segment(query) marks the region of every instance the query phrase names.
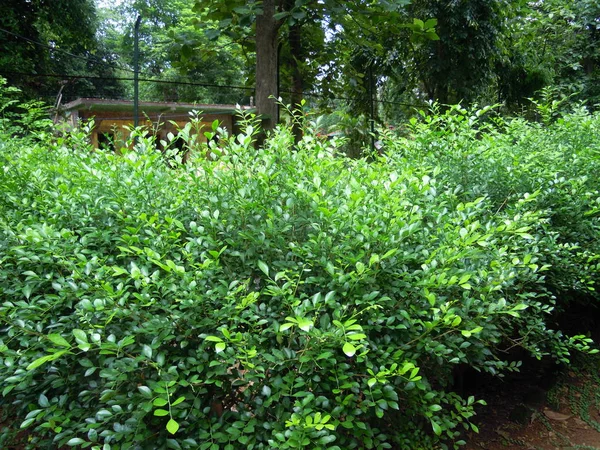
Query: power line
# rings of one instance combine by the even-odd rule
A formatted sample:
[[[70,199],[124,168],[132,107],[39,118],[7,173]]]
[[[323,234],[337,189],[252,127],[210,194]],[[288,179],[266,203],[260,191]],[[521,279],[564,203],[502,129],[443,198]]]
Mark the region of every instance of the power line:
[[[32,43],[69,56],[82,60],[100,63],[112,68],[135,73],[135,71],[129,68],[121,67],[99,59],[74,54],[62,49],[54,47],[7,30],[0,27],[0,31]],[[142,82],[150,82],[162,84],[180,85],[234,89],[250,91],[255,91],[254,87],[226,85],[169,80],[160,80],[148,78],[138,78]],[[94,79],[107,81],[111,80],[116,81],[134,81],[134,78],[120,77],[84,76],[79,75],[53,74],[31,74],[19,72],[9,72],[4,73],[25,76],[54,78],[73,79]],[[349,102],[355,100],[349,97],[331,97],[327,95],[314,92],[302,92],[301,94],[306,97],[323,98],[331,100],[340,100]],[[375,99],[375,103],[387,104],[400,106],[419,107],[419,105]],[[279,92],[287,94],[298,94],[298,92],[289,90],[283,90]]]
[[[74,58],[86,61],[87,62],[94,62],[102,64],[115,69],[123,70],[133,72],[133,70],[131,69],[118,66],[103,60],[96,57],[92,57],[80,55],[77,55],[62,49],[34,40],[2,28],[0,28],[0,31],[26,41],[42,47],[50,49],[52,51],[62,53]]]
[[[5,71],[4,73],[15,75],[34,77],[49,78],[76,79],[86,79],[108,81],[134,81],[134,77],[107,77],[101,76],[79,75],[57,74],[33,74],[21,72]],[[139,82],[149,82],[161,84],[194,86],[201,87],[208,87],[234,89],[255,91],[255,87],[203,83],[168,80],[164,80],[145,78],[139,78]]]
[[[74,54],[65,50],[34,40],[10,31],[0,27],[0,31],[9,34],[18,38],[42,47],[50,49],[52,51],[62,53],[71,57],[89,62],[93,62],[102,64],[113,69],[121,70],[135,74],[135,70],[128,67],[124,67],[115,63],[111,63],[98,58],[98,57],[80,55]],[[221,48],[225,48],[227,46],[221,46]],[[233,44],[227,44],[232,46]],[[144,74],[141,71],[140,74]]]
[[[112,77],[81,75],[55,74],[35,74],[20,72],[6,71],[3,73],[22,76],[46,78],[75,79],[84,79],[108,81],[134,81],[133,77]],[[161,84],[206,87],[228,89],[237,89],[247,91],[255,91],[254,87],[191,82],[168,80],[162,80],[147,78],[139,78],[139,82],[145,82]],[[302,95],[307,97],[324,98],[330,100],[339,100],[349,102],[355,100],[351,98],[342,96],[332,97],[325,94],[310,92],[303,92]],[[374,99],[374,102],[378,103],[411,107],[422,107],[420,105],[386,100]],[[281,93],[294,94],[299,93],[291,90],[285,90]]]

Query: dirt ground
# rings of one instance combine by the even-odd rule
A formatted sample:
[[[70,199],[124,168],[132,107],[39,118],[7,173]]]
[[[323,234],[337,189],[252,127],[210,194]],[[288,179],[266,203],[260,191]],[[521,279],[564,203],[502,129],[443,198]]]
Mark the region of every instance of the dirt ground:
[[[600,450],[600,357],[577,357],[570,366],[550,370],[546,369],[546,376],[535,377],[532,373],[524,374],[521,380],[517,377],[502,383],[497,383],[484,389],[480,394],[486,399],[488,406],[481,408],[475,421],[479,427],[480,433],[468,436],[466,450],[500,450],[515,449],[548,450],[569,450],[573,449],[592,450]]]

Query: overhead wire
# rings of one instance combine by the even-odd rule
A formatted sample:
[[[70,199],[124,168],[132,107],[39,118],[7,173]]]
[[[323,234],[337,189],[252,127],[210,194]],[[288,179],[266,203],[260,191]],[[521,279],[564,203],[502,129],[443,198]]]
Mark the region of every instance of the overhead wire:
[[[14,36],[18,38],[54,51],[62,53],[71,57],[90,62],[90,61],[106,65],[111,68],[125,71],[135,73],[133,69],[112,64],[109,62],[93,57],[74,54],[65,50],[28,38],[0,27],[0,31]],[[138,78],[142,82],[148,82],[171,85],[179,85],[231,89],[236,89],[248,91],[255,91],[254,87],[206,83],[191,82],[187,81],[163,80],[152,78]],[[83,79],[111,81],[133,81],[133,78],[125,77],[109,77],[82,75],[54,74],[31,74],[20,72],[9,72],[4,72],[22,76],[33,76],[53,78],[74,79]],[[322,93],[310,92],[301,92],[302,96],[317,98],[322,98],[330,100],[352,101],[351,97],[332,97]],[[417,107],[420,105],[384,100],[375,99],[372,100],[376,103],[388,104],[400,106]],[[298,92],[290,90],[282,90],[281,93],[290,94],[298,94]]]
[[[34,74],[22,72],[6,71],[4,73],[23,76],[53,78],[76,79],[87,79],[107,81],[134,81],[134,77],[111,77],[91,75],[80,75],[58,74]],[[146,78],[139,78],[139,82],[149,82],[161,84],[183,85],[203,87],[209,87],[233,89],[248,90],[254,90],[254,87],[216,84],[169,80],[165,80]]]
[[[22,76],[70,79],[86,79],[108,81],[134,81],[133,77],[110,77],[102,76],[80,75],[58,74],[34,74],[23,72],[6,71],[3,73]],[[164,80],[148,78],[139,78],[139,82],[146,82],[171,85],[176,85],[231,89],[237,89],[247,91],[254,91],[256,87],[207,83],[192,82],[169,80]],[[302,92],[303,96],[307,97],[322,98],[330,100],[339,100],[348,102],[353,100],[351,97],[337,96],[332,97],[325,94],[307,91],[309,92]],[[401,106],[414,107],[418,107],[421,105],[377,99],[374,99],[374,102]],[[290,90],[282,90],[281,93],[292,94],[297,94],[298,92]]]
[[[111,68],[125,71],[135,73],[133,69],[116,65],[95,57],[79,55],[70,52],[32,39],[10,31],[0,27],[0,31],[55,52],[59,52],[74,58],[91,62],[99,63]],[[204,87],[230,89],[236,89],[248,91],[254,91],[255,87],[228,85],[220,84],[170,80],[163,80],[152,78],[138,78],[142,82],[148,82],[161,84]],[[20,72],[10,72],[4,72],[22,76],[28,76],[69,79],[83,79],[111,81],[134,81],[134,78],[124,77],[111,77],[80,75],[56,74],[31,74]],[[328,95],[310,91],[301,93],[304,97],[323,98],[329,100],[339,100],[348,102],[354,100],[349,97],[332,97]],[[373,99],[374,103],[388,104],[400,106],[417,107],[420,105],[385,100]],[[281,93],[290,94],[299,94],[298,92],[290,90],[282,90]]]
[[[96,57],[86,56],[82,55],[78,55],[62,49],[58,47],[43,43],[35,40],[10,31],[0,27],[0,31],[26,41],[34,44],[48,49],[54,52],[62,53],[71,57],[89,62],[93,62],[102,64],[112,68],[127,71],[134,72],[133,69],[122,67]]]

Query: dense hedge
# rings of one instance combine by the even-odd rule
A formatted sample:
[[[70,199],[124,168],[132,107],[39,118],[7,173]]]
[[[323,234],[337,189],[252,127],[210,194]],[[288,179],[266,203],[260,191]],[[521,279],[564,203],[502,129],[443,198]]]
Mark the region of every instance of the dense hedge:
[[[521,119],[504,120],[498,117],[489,120],[490,109],[470,111],[455,106],[442,114],[423,116],[420,121],[412,120],[410,139],[395,139],[387,144],[393,149],[391,159],[401,164],[406,160],[443,167],[442,176],[446,183],[457,184],[461,187],[461,196],[465,201],[485,195],[494,211],[502,210],[525,195],[536,195],[536,201],[527,209],[540,211],[547,222],[539,231],[540,235],[549,236],[542,253],[543,263],[551,266],[545,284],[558,299],[558,306],[563,309],[574,302],[591,302],[597,305],[600,300],[600,293],[596,289],[600,280],[600,181],[600,122],[597,115],[589,115],[584,108],[561,117],[554,123],[531,123]]]
[[[151,141],[139,135],[135,150],[119,156],[89,149],[82,135],[32,141],[0,138],[0,320],[0,409],[28,429],[31,448],[68,446],[104,449],[149,448],[203,449],[270,448],[431,448],[460,445],[467,429],[473,429],[475,399],[453,393],[453,371],[467,366],[494,374],[517,369],[519,363],[507,361],[506,350],[519,345],[539,357],[547,354],[565,362],[573,349],[589,350],[590,339],[566,336],[546,324],[561,291],[591,291],[597,283],[600,200],[597,177],[600,118],[579,112],[545,128],[516,119],[487,128],[468,112],[454,111],[413,122],[410,139],[389,138],[385,155],[370,161],[345,159],[309,131],[295,149],[289,129],[278,129],[259,150],[253,146],[255,129],[249,124],[239,136],[220,138],[219,158],[200,158],[172,169]],[[0,436],[3,446],[15,437],[7,428]]]

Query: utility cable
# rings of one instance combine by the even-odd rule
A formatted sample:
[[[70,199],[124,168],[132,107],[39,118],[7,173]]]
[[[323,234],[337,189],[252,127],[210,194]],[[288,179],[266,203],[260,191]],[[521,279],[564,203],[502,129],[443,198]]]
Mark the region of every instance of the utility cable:
[[[103,64],[114,69],[122,70],[135,73],[133,69],[117,66],[97,58],[93,58],[74,54],[56,47],[37,41],[7,30],[0,27],[0,31],[14,36],[29,42],[72,57],[89,62],[94,62]],[[160,80],[148,78],[138,78],[142,82],[150,82],[162,84],[180,85],[234,89],[253,91],[254,87],[215,84],[168,80]],[[19,72],[9,72],[4,73],[25,76],[72,79],[94,79],[107,81],[111,80],[116,81],[134,81],[134,78],[122,77],[80,76],[81,75],[51,74],[30,74]],[[333,100],[341,100],[349,102],[355,100],[348,97],[331,97],[327,95],[314,92],[303,92],[302,95],[307,97],[322,98]],[[419,107],[419,105],[375,99],[372,100],[376,103],[389,104],[393,105],[413,107]],[[290,94],[297,94],[298,92],[287,90],[282,90],[281,93]],[[350,38],[357,46],[358,44]]]
[[[107,77],[99,76],[79,75],[57,74],[32,74],[20,72],[6,71],[4,73],[23,76],[38,77],[72,79],[85,79],[109,81],[134,81],[134,77]],[[255,90],[255,87],[229,85],[225,85],[206,83],[189,82],[169,80],[162,80],[146,78],[139,78],[139,82],[149,82],[161,84],[182,85],[190,86],[207,87],[221,88],[245,90]]]
[[[80,75],[56,74],[33,74],[21,72],[6,71],[3,73],[31,77],[71,79],[85,79],[109,81],[134,81],[133,77],[111,77]],[[254,91],[255,87],[216,84],[178,81],[170,80],[161,80],[146,78],[139,78],[139,82],[146,82],[162,84],[205,87],[228,89],[236,89],[248,91]],[[332,97],[325,94],[310,92],[303,92],[302,95],[307,97],[324,98],[332,101],[339,100],[349,102],[355,100],[351,98],[342,96]],[[400,106],[414,107],[417,108],[423,106],[421,105],[386,100],[374,99],[374,102]],[[282,93],[293,94],[298,93],[290,90],[283,90]]]
[[[10,31],[0,27],[0,31],[26,41],[34,44],[48,49],[52,51],[62,53],[71,57],[89,62],[93,62],[102,64],[115,69],[133,72],[135,72],[131,69],[122,67],[103,60],[96,57],[92,57],[74,54],[65,50],[34,40]]]

